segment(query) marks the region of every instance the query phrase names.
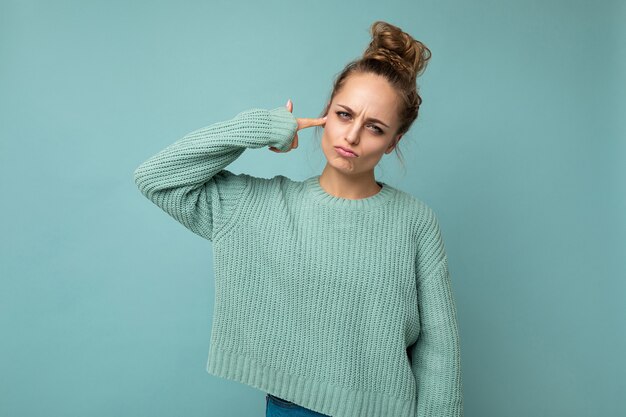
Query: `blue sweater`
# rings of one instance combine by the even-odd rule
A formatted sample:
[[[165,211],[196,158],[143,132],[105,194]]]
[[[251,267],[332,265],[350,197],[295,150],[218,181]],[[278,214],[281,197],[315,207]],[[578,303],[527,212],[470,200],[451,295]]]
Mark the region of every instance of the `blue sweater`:
[[[298,182],[280,174],[268,179],[233,173],[225,168],[248,148],[289,148],[297,129],[297,120],[284,106],[270,110],[255,108],[240,113],[232,118],[191,132],[142,163],[134,172],[135,182],[142,194],[191,231],[212,242],[215,268],[215,307],[206,372],[243,383],[316,411],[335,417],[458,417],[463,415],[459,333],[445,249],[436,215],[424,202],[386,183],[376,195],[361,199],[347,199],[330,195],[319,185],[319,174]]]

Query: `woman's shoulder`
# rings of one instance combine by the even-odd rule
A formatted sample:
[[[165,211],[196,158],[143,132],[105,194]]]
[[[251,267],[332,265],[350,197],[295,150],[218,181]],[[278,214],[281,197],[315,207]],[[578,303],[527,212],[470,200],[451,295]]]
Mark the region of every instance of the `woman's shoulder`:
[[[436,217],[436,214],[432,207],[421,198],[413,194],[396,187],[391,186],[395,192],[395,199],[402,207],[406,209],[409,214],[419,217]]]
[[[394,187],[395,191],[396,206],[399,207],[408,224],[412,225],[411,230],[417,236],[430,236],[437,237],[441,232],[437,213],[433,207],[422,198],[406,191]]]
[[[243,184],[247,190],[246,194],[253,198],[271,199],[275,198],[282,199],[281,195],[290,194],[302,187],[306,182],[295,180],[285,175],[280,174],[276,174],[270,177],[265,177],[258,175],[254,175],[247,173],[240,173],[236,175]]]
[[[247,184],[251,186],[262,187],[280,187],[297,185],[304,182],[295,180],[287,176],[280,174],[276,174],[271,177],[264,177],[250,174],[246,173],[240,173],[239,176],[246,181]]]
[[[411,232],[415,237],[419,243],[420,248],[418,252],[423,260],[420,265],[420,275],[428,275],[432,266],[445,257],[445,247],[442,232],[437,214],[433,208],[421,198],[405,191],[399,190],[396,194],[398,199],[402,200],[407,208],[406,212],[408,213]]]

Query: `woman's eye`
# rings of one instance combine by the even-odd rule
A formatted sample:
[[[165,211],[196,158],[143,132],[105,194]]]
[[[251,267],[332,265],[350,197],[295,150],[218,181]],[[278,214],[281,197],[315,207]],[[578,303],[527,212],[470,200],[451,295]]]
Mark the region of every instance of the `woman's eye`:
[[[375,133],[379,135],[384,133],[382,129],[376,125],[372,124],[370,126]]]
[[[340,119],[341,118],[344,119],[350,116],[349,113],[341,111],[337,111],[336,113]],[[377,134],[380,134],[384,133],[382,129],[375,125],[371,125],[373,129]],[[345,118],[344,116],[345,114]]]

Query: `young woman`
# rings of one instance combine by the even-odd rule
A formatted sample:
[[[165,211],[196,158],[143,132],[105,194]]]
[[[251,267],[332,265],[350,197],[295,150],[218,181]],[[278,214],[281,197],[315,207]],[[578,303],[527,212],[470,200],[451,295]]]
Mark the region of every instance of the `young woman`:
[[[273,109],[251,108],[231,118],[191,132],[141,164],[134,173],[135,182],[143,194],[188,229],[213,242],[215,273],[215,305],[207,368],[210,374],[247,384],[266,392],[266,416],[401,417],[427,416],[462,417],[462,400],[459,335],[445,248],[436,215],[430,207],[417,198],[375,178],[374,170],[383,155],[391,153],[416,119],[421,101],[415,81],[431,56],[427,47],[394,25],[377,20],[371,27],[372,41],[361,58],[348,64],[336,79],[327,105],[319,118],[294,118],[292,103]],[[321,173],[299,182],[279,174],[269,179],[234,173],[225,168],[247,149],[267,147],[275,152],[287,152],[298,147],[298,130],[313,126],[324,127],[320,146],[328,162]]]

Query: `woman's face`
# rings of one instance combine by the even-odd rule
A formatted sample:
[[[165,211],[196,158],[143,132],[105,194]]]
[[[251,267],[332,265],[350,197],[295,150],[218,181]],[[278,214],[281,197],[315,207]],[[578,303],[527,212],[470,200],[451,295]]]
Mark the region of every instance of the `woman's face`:
[[[330,166],[347,174],[358,174],[373,171],[383,154],[392,152],[401,135],[394,135],[397,129],[397,95],[389,83],[383,77],[372,74],[356,74],[349,77],[341,90],[330,103],[322,139],[322,149]],[[337,147],[342,147],[355,153],[356,157],[345,156]]]

